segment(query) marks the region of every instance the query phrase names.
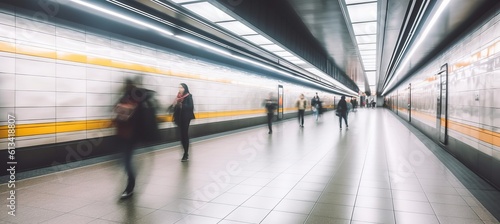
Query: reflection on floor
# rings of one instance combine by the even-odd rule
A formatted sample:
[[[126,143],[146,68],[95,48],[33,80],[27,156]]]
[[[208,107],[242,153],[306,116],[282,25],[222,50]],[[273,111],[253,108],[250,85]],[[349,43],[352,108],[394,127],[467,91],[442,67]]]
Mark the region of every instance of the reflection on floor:
[[[136,155],[134,163],[138,178],[135,194],[127,200],[119,200],[119,196],[125,186],[126,180],[120,161],[110,161],[17,182],[16,188],[16,217],[9,216],[7,206],[1,206],[0,223],[248,223],[426,223],[499,223],[494,217],[441,161],[406,127],[390,111],[383,109],[360,109],[355,113],[349,114],[349,128],[340,130],[337,117],[332,112],[326,113],[317,123],[312,116],[306,117],[305,127],[300,127],[295,119],[275,123],[273,134],[269,135],[266,125],[213,138],[192,142],[190,162],[180,162],[181,150],[178,146]],[[0,185],[2,199],[8,197],[6,185]]]

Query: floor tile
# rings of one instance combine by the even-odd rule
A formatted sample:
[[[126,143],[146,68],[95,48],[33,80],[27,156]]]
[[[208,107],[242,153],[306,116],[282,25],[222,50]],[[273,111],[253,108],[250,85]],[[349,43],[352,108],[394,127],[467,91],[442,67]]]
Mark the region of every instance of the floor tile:
[[[297,224],[303,224],[307,217],[307,215],[301,214],[284,212],[276,211],[271,211],[261,223],[262,224],[274,224],[278,223]]]
[[[286,199],[283,199],[274,209],[274,211],[280,211],[294,213],[309,214],[314,206],[315,204],[314,202],[302,201]]]
[[[401,224],[440,224],[436,215],[432,214],[413,213],[396,211],[396,223]]]
[[[267,209],[271,210],[272,209],[276,207],[281,200],[282,199],[267,197],[257,196],[253,196],[243,203],[241,206],[254,208]]]
[[[238,207],[232,212],[227,216],[223,219],[228,220],[239,221],[243,222],[252,223],[259,223],[269,214],[271,210],[264,209],[260,209],[245,207]]]
[[[7,214],[6,206],[0,209],[0,223],[81,223],[104,224],[129,223],[213,223],[230,224],[253,223],[322,223],[356,224],[377,223],[420,224],[475,223],[496,224],[500,222],[480,203],[485,199],[473,196],[495,191],[492,187],[466,188],[432,150],[424,148],[431,143],[423,143],[407,128],[386,110],[361,110],[350,117],[351,126],[349,130],[338,130],[337,120],[325,119],[321,123],[299,128],[294,120],[276,122],[276,135],[268,136],[265,126],[245,129],[222,134],[218,137],[192,141],[192,160],[187,163],[180,163],[181,149],[179,145],[135,155],[133,161],[138,174],[135,195],[125,200],[118,200],[126,180],[122,165],[114,160],[76,169],[19,181],[17,217],[12,217]],[[407,169],[401,169],[403,164],[415,152],[422,152],[425,157],[424,161]],[[234,148],[235,144],[250,144],[256,151],[255,158],[250,159]],[[238,162],[240,170],[233,175],[226,174],[226,165],[231,162]],[[0,197],[7,198],[7,192],[2,192]],[[7,190],[5,184],[0,186],[1,191]],[[385,125],[376,127],[379,122]]]
[[[388,224],[395,223],[394,214],[395,213],[391,210],[383,210],[379,209],[365,208],[355,207],[354,210],[352,220],[355,221],[360,221],[378,223],[386,223]]]

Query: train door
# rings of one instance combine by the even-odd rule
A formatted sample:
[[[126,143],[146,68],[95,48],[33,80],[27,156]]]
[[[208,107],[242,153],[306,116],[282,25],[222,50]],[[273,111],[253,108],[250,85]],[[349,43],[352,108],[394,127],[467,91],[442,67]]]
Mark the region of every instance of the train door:
[[[408,111],[408,122],[411,122],[411,82],[408,86],[407,97],[407,101],[408,101],[407,105]]]
[[[282,120],[284,117],[284,113],[283,96],[283,87],[282,85],[278,85],[278,101],[277,118],[278,120]]]
[[[448,64],[444,64],[441,68],[438,74],[439,76],[439,90],[438,94],[439,94],[437,101],[437,130],[439,130],[439,141],[443,144],[447,145],[447,138],[448,132],[447,134],[448,120],[447,108],[448,100]]]

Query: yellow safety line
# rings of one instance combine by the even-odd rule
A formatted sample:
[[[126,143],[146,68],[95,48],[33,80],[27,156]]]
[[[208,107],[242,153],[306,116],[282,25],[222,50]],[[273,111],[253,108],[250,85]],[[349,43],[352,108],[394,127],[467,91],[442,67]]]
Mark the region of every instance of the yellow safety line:
[[[486,143],[500,147],[500,133],[476,127],[459,122],[448,119],[448,128],[463,134],[477,139]],[[413,110],[411,112],[413,116],[424,119],[431,122],[436,121],[436,117],[429,114]],[[398,110],[403,112],[408,113],[408,109],[398,107]],[[441,118],[441,126],[445,126],[444,119],[445,118]]]

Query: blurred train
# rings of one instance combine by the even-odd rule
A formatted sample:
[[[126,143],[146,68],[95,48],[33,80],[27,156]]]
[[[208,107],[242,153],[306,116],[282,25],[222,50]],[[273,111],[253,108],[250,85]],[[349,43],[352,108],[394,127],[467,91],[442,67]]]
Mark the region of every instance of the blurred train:
[[[296,112],[295,103],[302,92],[309,101],[317,92],[326,108],[331,108],[336,96],[332,93],[293,83],[261,73],[223,64],[128,37],[59,19],[45,20],[32,16],[33,12],[24,12],[19,9],[2,8],[0,15],[0,163],[7,164],[9,144],[13,142],[8,138],[11,127],[15,126],[15,153],[13,161],[17,162],[16,171],[20,171],[46,167],[50,167],[117,152],[111,142],[114,131],[109,125],[113,115],[112,110],[119,97],[126,78],[131,78],[139,82],[139,86],[156,92],[156,99],[159,104],[158,117],[163,138],[159,143],[177,141],[175,127],[166,109],[174,100],[180,83],[187,83],[194,98],[196,119],[191,122],[190,136],[195,137],[217,133],[266,123],[263,101],[271,93],[279,99],[278,120],[294,117]],[[6,169],[2,169],[0,175],[6,175]]]
[[[500,189],[500,158],[500,99],[498,95],[500,91],[500,17],[498,13],[481,24],[477,25],[476,29],[468,31],[446,50],[433,58],[430,63],[422,67],[413,75],[385,97],[386,106],[431,138],[473,171]]]

